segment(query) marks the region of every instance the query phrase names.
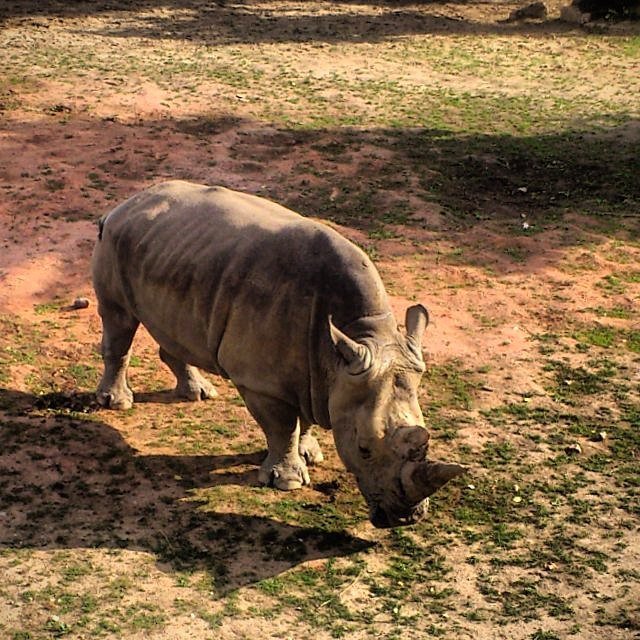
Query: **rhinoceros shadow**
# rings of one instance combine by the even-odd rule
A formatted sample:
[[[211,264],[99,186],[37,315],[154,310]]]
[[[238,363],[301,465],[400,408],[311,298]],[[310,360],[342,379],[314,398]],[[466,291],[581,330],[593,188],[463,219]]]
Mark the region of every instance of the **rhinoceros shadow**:
[[[118,431],[92,416],[92,399],[88,394],[67,396],[58,393],[40,397],[0,388],[0,438],[0,549],[12,547],[43,549],[80,548],[104,548],[142,550],[155,553],[159,567],[166,571],[207,569],[213,573],[222,592],[278,574],[299,563],[311,559],[344,555],[366,548],[370,543],[346,533],[290,525],[267,517],[218,512],[192,498],[191,489],[225,483],[247,484],[250,480],[232,473],[218,475],[219,470],[245,463],[259,463],[262,453],[221,456],[142,455],[126,443]],[[65,411],[50,411],[65,405]]]

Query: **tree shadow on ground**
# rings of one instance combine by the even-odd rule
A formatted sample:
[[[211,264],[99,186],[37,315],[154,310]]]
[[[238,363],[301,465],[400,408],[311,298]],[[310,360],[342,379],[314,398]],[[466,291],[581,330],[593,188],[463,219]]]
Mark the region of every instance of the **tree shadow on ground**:
[[[638,120],[608,123],[600,117],[599,132],[570,131],[524,135],[464,134],[424,127],[363,129],[342,127],[311,129],[276,128],[257,122],[216,116],[198,118],[147,120],[132,124],[88,118],[11,123],[11,136],[3,143],[3,156],[13,158],[0,185],[6,198],[37,188],[41,177],[30,165],[35,154],[47,162],[47,178],[57,180],[61,186],[44,200],[16,197],[7,206],[17,227],[7,232],[7,242],[21,243],[37,229],[45,214],[70,220],[95,219],[143,187],[171,178],[238,188],[274,199],[306,215],[327,219],[371,235],[384,235],[388,226],[406,226],[443,236],[451,243],[467,241],[479,228],[491,231],[495,239],[521,233],[523,216],[538,231],[562,227],[567,214],[581,218],[581,226],[598,231],[601,238],[636,239],[640,234],[640,128]],[[88,191],[105,199],[101,205],[80,197],[75,186],[95,172],[102,186]],[[486,241],[484,254],[504,257],[504,246]],[[563,247],[584,242],[579,232],[562,236]],[[545,256],[551,249],[543,242],[530,247],[536,256]],[[421,214],[438,207],[437,225]],[[79,265],[77,256],[68,265],[71,277]]]
[[[335,3],[328,12],[326,3],[307,2],[303,9],[299,3],[275,2],[210,2],[206,0],[155,0],[147,2],[114,1],[78,2],[69,3],[60,0],[32,1],[6,1],[0,8],[0,23],[10,18],[56,17],[70,19],[93,15],[114,16],[107,28],[97,27],[91,33],[125,38],[182,39],[218,46],[226,44],[303,42],[371,42],[410,34],[529,35],[533,37],[544,37],[567,33],[588,33],[558,20],[511,23],[501,22],[513,7],[513,3],[506,3],[502,13],[496,13],[496,2],[432,1],[411,3],[402,1],[346,2]],[[476,5],[491,12],[483,16],[465,16],[465,9]],[[611,32],[618,36],[639,32],[632,23]],[[142,16],[133,16],[134,12],[147,12]],[[442,12],[447,4],[451,10]],[[72,27],[82,30],[81,24]]]
[[[143,455],[131,448],[114,428],[95,419],[93,399],[88,395],[48,394],[40,397],[0,388],[0,406],[6,414],[0,421],[0,513],[0,548],[70,549],[75,548],[133,549],[153,553],[164,570],[209,570],[222,592],[278,574],[299,563],[312,559],[349,554],[368,547],[368,543],[343,531],[296,526],[265,517],[206,510],[190,496],[190,489],[217,484],[246,484],[252,472],[212,474],[211,470],[258,464],[260,454],[214,456]]]
[[[640,129],[638,121],[630,120],[623,124],[612,123],[601,127],[599,133],[588,133],[581,130],[516,136],[503,134],[465,134],[421,127],[366,130],[342,128],[287,133],[297,144],[292,144],[282,137],[273,146],[258,132],[241,136],[232,151],[239,157],[249,153],[259,160],[262,147],[265,157],[289,152],[299,155],[297,166],[304,172],[304,149],[315,150],[321,158],[313,167],[316,174],[329,176],[324,183],[307,179],[308,188],[281,190],[280,196],[292,207],[310,215],[326,217],[345,225],[366,230],[376,229],[380,223],[408,223],[411,212],[403,198],[408,192],[444,208],[447,228],[465,230],[479,222],[492,223],[504,231],[504,223],[525,216],[541,227],[558,222],[568,212],[614,223],[621,230],[627,226],[632,234],[637,234],[640,205]],[[344,170],[345,165],[354,167],[352,171]],[[358,154],[365,147],[368,153]]]

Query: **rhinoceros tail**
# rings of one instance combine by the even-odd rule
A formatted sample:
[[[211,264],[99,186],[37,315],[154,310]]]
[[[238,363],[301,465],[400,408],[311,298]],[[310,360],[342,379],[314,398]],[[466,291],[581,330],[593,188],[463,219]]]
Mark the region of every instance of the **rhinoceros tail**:
[[[99,219],[98,224],[98,239],[101,240],[102,238],[104,226],[106,218],[106,216],[104,216]]]

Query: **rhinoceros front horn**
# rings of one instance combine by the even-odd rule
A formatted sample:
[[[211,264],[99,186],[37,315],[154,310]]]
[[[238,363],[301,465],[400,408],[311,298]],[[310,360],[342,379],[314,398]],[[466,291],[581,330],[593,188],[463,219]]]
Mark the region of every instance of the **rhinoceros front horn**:
[[[403,488],[407,497],[412,504],[417,504],[434,493],[449,481],[466,472],[466,468],[457,464],[426,460],[418,463],[407,462],[402,469],[401,478]]]

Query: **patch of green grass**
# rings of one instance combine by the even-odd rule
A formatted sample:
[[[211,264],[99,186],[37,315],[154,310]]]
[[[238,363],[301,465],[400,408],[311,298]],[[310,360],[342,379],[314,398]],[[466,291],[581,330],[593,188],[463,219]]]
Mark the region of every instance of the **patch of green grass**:
[[[341,562],[331,559],[319,567],[298,569],[277,577],[259,583],[259,588],[263,593],[277,597],[280,602],[287,605],[301,621],[316,629],[326,629],[334,637],[340,637],[352,623],[366,624],[372,621],[372,612],[349,607],[342,600],[341,593],[346,591],[360,579],[364,570],[363,564],[360,560]]]
[[[595,313],[602,317],[607,317],[619,319],[631,319],[633,316],[633,312],[630,308],[622,306],[615,306],[610,307],[598,307],[594,309]]]
[[[517,263],[524,263],[529,256],[529,252],[525,249],[521,247],[517,246],[509,246],[511,247],[506,247],[503,251],[511,260]]]
[[[640,36],[634,35],[621,39],[619,46],[621,47],[623,54],[629,57],[634,58],[640,58]]]
[[[135,632],[140,631],[149,631],[164,626],[166,619],[166,615],[158,606],[147,603],[137,603],[128,606],[124,612],[123,619],[130,630]]]
[[[55,312],[59,311],[60,307],[59,303],[54,301],[50,302],[44,303],[34,305],[34,310],[37,315],[44,315]]]
[[[513,461],[515,454],[515,447],[508,441],[501,442],[490,442],[485,444],[483,448],[482,465],[489,468],[498,466],[503,467],[507,463]]]
[[[620,347],[636,353],[640,352],[640,331],[636,329],[623,329],[596,324],[598,325],[584,327],[576,331],[572,336],[578,341],[577,348],[583,351],[587,351],[590,346],[596,346],[605,349],[609,349],[613,347]]]
[[[532,633],[529,640],[561,640],[560,636],[551,631],[547,631],[540,629]]]
[[[604,390],[610,383],[615,371],[611,362],[602,362],[595,370],[582,367],[573,367],[566,362],[558,361],[549,361],[544,369],[553,373],[553,379],[554,383],[551,389],[555,399],[564,401],[569,404],[576,402],[584,395],[594,395]]]
[[[446,406],[458,409],[470,410],[474,393],[477,386],[473,372],[463,368],[461,361],[452,360],[438,365],[434,364],[427,367],[423,380],[427,395],[427,403],[432,407]]]
[[[614,328],[601,325],[597,325],[579,331],[574,334],[574,339],[592,346],[597,346],[603,348],[610,348],[616,341],[616,336],[617,332]]]
[[[510,584],[508,589],[501,593],[503,612],[504,616],[515,617],[524,620],[537,619],[545,612],[554,617],[567,620],[574,612],[573,607],[563,598],[551,593],[546,593],[539,588],[539,583],[528,579],[518,579]]]
[[[596,285],[606,293],[612,295],[619,295],[623,294],[627,291],[627,287],[624,281],[617,275],[610,274],[603,277]]]
[[[72,562],[65,565],[61,571],[61,578],[64,584],[68,584],[74,582],[79,578],[90,574],[95,570],[89,561],[80,561],[78,562]]]
[[[99,381],[100,375],[99,371],[93,366],[79,363],[75,363],[68,366],[66,370],[68,374],[73,380],[77,389],[94,389]]]
[[[89,185],[89,187],[93,189],[102,191],[109,185],[108,180],[103,176],[98,173],[94,172],[90,172],[87,174],[87,178]]]

